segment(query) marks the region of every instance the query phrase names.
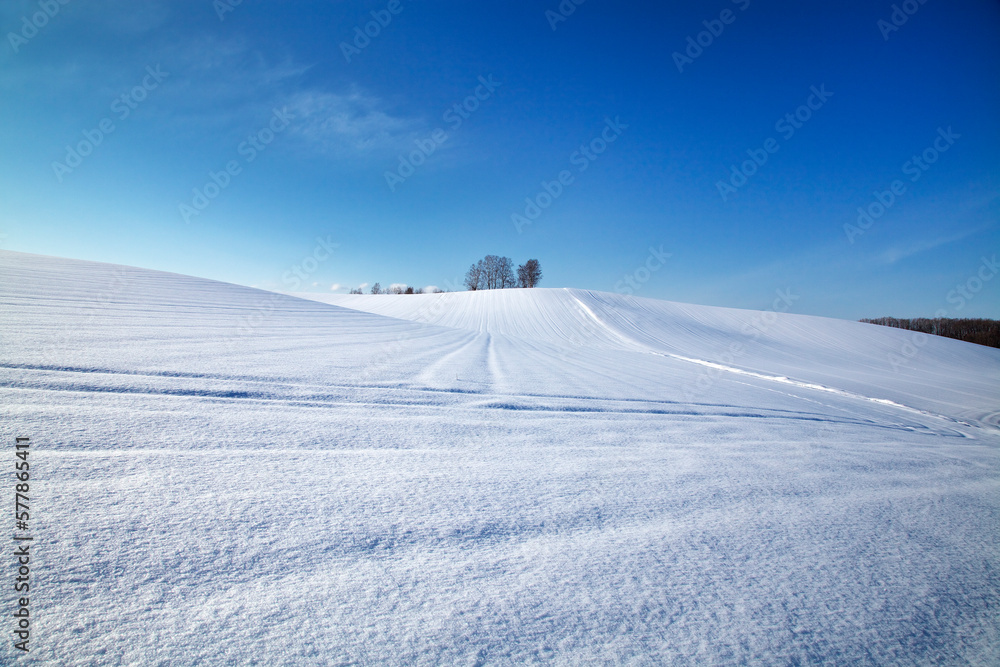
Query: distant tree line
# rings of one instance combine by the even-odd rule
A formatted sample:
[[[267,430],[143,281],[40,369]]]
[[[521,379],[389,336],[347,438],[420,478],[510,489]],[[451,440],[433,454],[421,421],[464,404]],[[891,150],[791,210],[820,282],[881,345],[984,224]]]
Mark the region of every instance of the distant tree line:
[[[508,257],[501,257],[494,255],[488,255],[472,265],[466,275],[464,283],[469,290],[501,289],[518,287],[525,288],[534,288],[542,278],[541,266],[537,259],[531,259],[516,268],[516,278],[513,261]],[[395,284],[387,288],[382,288],[381,283],[377,282],[370,287],[370,294],[418,294],[428,292],[439,293],[443,291],[435,287],[422,289],[406,285]],[[350,289],[350,294],[364,294],[363,289],[359,287]]]
[[[370,293],[375,295],[382,294],[419,294],[427,292],[438,293],[443,291],[436,288],[415,288],[411,286],[394,284],[387,288],[382,288],[380,282],[375,282],[370,289]],[[349,293],[352,294],[364,294],[362,288],[352,288]]]
[[[542,276],[540,264],[537,259],[530,259],[524,264],[517,267],[517,275],[515,279],[514,265],[511,258],[494,255],[488,255],[472,264],[466,274],[464,284],[470,291],[513,288],[513,287],[530,288],[537,286]]]
[[[925,318],[903,319],[891,317],[881,317],[870,319],[862,319],[861,322],[886,326],[941,336],[992,347],[1000,348],[1000,321],[987,319],[949,318]]]

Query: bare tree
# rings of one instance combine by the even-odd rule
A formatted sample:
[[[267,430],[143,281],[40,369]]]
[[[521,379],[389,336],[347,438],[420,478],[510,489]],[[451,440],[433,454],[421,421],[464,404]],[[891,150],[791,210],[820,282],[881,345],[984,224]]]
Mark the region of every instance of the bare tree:
[[[497,289],[499,281],[499,268],[500,258],[495,255],[487,255],[483,260],[485,289]]]
[[[359,288],[354,288],[350,290],[350,294],[353,295],[357,294],[358,295],[363,294],[362,290]]]
[[[542,276],[540,265],[537,259],[530,259],[524,264],[519,266],[517,270],[518,278],[518,287],[531,288],[536,287]]]
[[[484,288],[484,260],[479,260],[479,261],[471,265],[465,276],[465,284],[469,291],[479,290]]]
[[[508,257],[502,257],[498,259],[497,274],[497,287],[501,289],[516,287],[516,281],[514,276],[513,261]]]
[[[374,295],[381,294],[382,292],[381,288],[380,283],[376,282],[372,287],[370,292]]]

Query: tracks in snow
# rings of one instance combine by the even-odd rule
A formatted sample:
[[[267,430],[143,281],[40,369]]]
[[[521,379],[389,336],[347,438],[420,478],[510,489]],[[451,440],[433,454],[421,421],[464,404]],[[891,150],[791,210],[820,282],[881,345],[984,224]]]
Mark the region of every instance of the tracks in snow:
[[[760,373],[718,363],[671,353],[659,352],[625,336],[607,324],[579,299],[573,295],[573,298],[584,312],[596,323],[621,340],[631,349],[641,350],[646,353],[687,362],[720,371],[788,385],[798,388],[830,393],[845,398],[876,403],[904,411],[972,428],[973,424],[927,411],[914,408],[886,399],[872,397],[844,390],[782,376]],[[968,433],[960,432],[964,437],[973,438]]]
[[[126,400],[157,399],[220,402],[242,405],[349,410],[394,407],[416,410],[479,411],[530,414],[566,414],[589,415],[599,419],[602,415],[645,415],[656,417],[800,421],[881,428],[907,431],[922,430],[919,424],[888,424],[853,416],[832,416],[824,413],[719,403],[596,397],[580,395],[543,393],[503,393],[490,390],[371,384],[316,384],[203,375],[188,377],[152,372],[118,371],[107,369],[52,369],[18,365],[21,377],[0,380],[0,391],[18,391],[117,395]],[[490,348],[487,342],[484,350],[488,357]]]

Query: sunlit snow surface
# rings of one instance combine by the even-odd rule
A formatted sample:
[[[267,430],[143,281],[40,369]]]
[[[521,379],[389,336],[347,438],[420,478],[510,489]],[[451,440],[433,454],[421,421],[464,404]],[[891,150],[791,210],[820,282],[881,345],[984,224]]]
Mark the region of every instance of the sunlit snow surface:
[[[407,296],[327,296],[326,303],[154,271],[0,252],[0,469],[13,470],[13,438],[32,437],[32,651],[18,664],[265,665],[388,664],[996,664],[1000,663],[1000,466],[1000,350],[863,324],[803,316],[704,307],[578,290],[545,289]],[[3,613],[1,663],[13,660],[12,619]],[[0,603],[12,610],[14,571],[7,556]],[[13,531],[13,474],[3,492]]]

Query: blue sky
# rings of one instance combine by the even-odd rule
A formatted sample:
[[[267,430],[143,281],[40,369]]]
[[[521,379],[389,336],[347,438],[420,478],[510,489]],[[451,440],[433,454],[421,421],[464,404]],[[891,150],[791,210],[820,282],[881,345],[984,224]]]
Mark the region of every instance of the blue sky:
[[[124,2],[124,0],[4,2],[0,64],[0,248],[148,267],[275,289],[345,290],[366,283],[449,286],[486,253],[541,260],[544,286],[585,288],[696,303],[766,309],[781,289],[798,296],[790,311],[846,318],[886,315],[1000,317],[1000,284],[990,263],[1000,242],[1000,4],[968,0],[895,3],[812,3],[753,0],[665,3],[557,2],[278,2],[221,0]]]

